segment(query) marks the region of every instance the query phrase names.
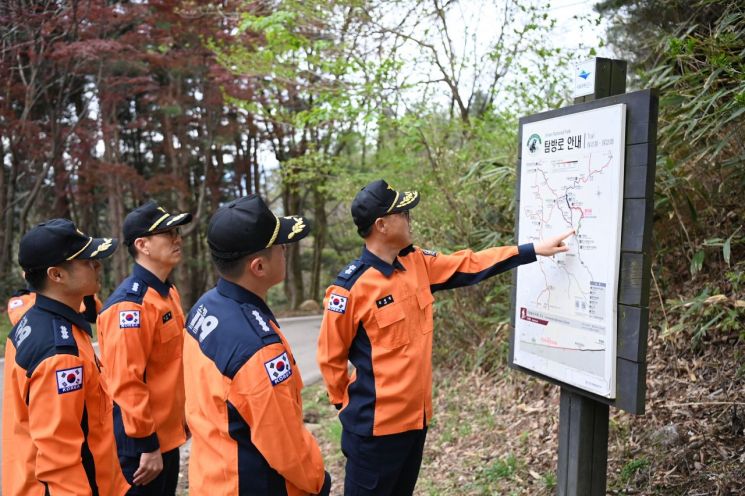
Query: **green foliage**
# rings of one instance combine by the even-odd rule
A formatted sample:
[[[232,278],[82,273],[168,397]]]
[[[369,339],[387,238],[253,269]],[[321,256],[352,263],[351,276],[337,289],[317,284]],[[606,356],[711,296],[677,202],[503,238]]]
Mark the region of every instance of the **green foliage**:
[[[547,490],[552,491],[556,487],[557,481],[556,475],[552,472],[548,472],[542,475],[542,482],[544,486]]]
[[[484,468],[478,478],[485,482],[490,483],[496,482],[503,479],[510,479],[515,473],[517,469],[517,460],[514,455],[510,454],[505,458],[496,460]]]
[[[745,182],[745,150],[742,130],[745,123],[745,63],[742,55],[745,51],[745,9],[735,2],[707,1],[695,3],[696,10],[670,1],[659,4],[656,16],[650,14],[651,2],[639,2],[629,10],[626,25],[649,31],[647,52],[631,62],[643,66],[639,81],[644,86],[656,86],[660,92],[657,173],[655,207],[655,250],[659,289],[663,293],[678,293],[679,297],[671,300],[666,324],[668,333],[689,332],[696,347],[713,330],[728,332],[742,324],[742,312],[731,303],[743,299],[742,288],[726,282],[741,264],[745,251],[745,239],[742,233],[742,219],[745,215],[741,198],[742,186]],[[710,299],[721,294],[730,304]],[[667,23],[662,21],[681,18],[681,22]],[[692,280],[698,285],[687,284]]]
[[[665,331],[666,335],[682,332],[691,334],[691,343],[694,348],[699,347],[704,339],[712,332],[716,332],[720,334],[736,333],[745,340],[745,301],[740,299],[745,291],[745,263],[741,262],[734,266],[733,270],[725,271],[723,284],[711,287],[706,287],[693,297],[673,299],[669,300],[667,310],[668,326]],[[737,296],[727,297],[726,292]]]
[[[646,457],[641,457],[628,462],[622,467],[620,475],[620,480],[624,485],[631,481],[634,476],[639,472],[650,466],[650,462]]]

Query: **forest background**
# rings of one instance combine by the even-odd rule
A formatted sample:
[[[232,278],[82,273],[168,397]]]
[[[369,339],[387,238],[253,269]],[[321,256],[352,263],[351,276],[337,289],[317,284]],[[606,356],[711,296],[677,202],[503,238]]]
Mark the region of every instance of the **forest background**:
[[[174,275],[186,307],[215,282],[204,236],[210,215],[223,202],[248,193],[261,193],[275,210],[313,218],[313,235],[288,251],[288,281],[270,294],[271,305],[290,314],[309,298],[320,303],[324,290],[344,264],[357,257],[361,244],[349,216],[349,201],[364,183],[383,177],[397,188],[419,189],[424,200],[412,213],[416,244],[444,252],[514,243],[514,193],[518,117],[570,104],[570,63],[595,55],[597,47],[569,48],[554,36],[556,21],[547,2],[508,0],[493,3],[438,0],[230,0],[216,1],[6,0],[0,8],[0,298],[24,286],[16,261],[19,238],[35,223],[51,217],[70,217],[85,231],[98,236],[119,236],[125,213],[151,197],[173,211],[194,212],[196,221],[184,232],[185,262]],[[660,93],[649,353],[648,417],[632,418],[616,412],[611,424],[610,487],[617,491],[668,494],[736,494],[745,479],[745,388],[742,344],[745,337],[745,209],[742,204],[745,169],[745,11],[741,1],[608,0],[594,3],[595,14],[581,20],[585,30],[607,29],[604,48],[629,61],[628,91],[654,86]],[[435,442],[454,449],[428,455],[432,466],[473,454],[476,462],[456,478],[430,473],[432,491],[464,486],[470,491],[550,492],[554,484],[555,452],[535,453],[530,446],[556,440],[557,389],[505,370],[510,278],[503,275],[473,288],[451,292],[438,298],[435,358],[439,372],[438,400],[447,402],[476,383],[495,395],[511,395],[509,405],[485,405],[513,435],[498,448],[465,442],[479,433],[458,431]],[[120,249],[106,269],[104,297],[130,269],[126,251]],[[526,411],[546,418],[537,425],[519,424]],[[487,29],[474,29],[473,18],[488,18]]]

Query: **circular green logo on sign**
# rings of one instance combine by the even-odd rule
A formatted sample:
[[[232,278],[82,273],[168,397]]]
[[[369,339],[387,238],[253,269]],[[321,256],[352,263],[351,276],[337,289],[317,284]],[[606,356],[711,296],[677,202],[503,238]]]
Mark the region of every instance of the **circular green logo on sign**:
[[[527,145],[528,149],[531,154],[535,154],[537,153],[542,142],[540,135],[534,133],[528,138]]]

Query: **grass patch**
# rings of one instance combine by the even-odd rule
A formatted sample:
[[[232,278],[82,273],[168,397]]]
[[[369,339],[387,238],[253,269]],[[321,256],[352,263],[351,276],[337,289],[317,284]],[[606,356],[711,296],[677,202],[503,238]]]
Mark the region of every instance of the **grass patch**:
[[[510,479],[515,473],[517,469],[517,460],[514,455],[510,454],[505,458],[496,460],[485,468],[480,476],[486,483],[491,483],[506,479]]]
[[[625,464],[622,468],[620,474],[620,482],[624,485],[628,484],[633,478],[637,473],[646,468],[650,465],[650,461],[646,457],[642,457],[630,461]]]

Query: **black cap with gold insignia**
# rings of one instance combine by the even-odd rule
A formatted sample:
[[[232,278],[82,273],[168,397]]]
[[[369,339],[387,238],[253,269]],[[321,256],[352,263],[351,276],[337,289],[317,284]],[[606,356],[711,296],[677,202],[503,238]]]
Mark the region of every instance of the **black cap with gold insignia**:
[[[409,210],[415,207],[418,203],[420,198],[417,191],[403,192],[396,191],[381,179],[368,184],[360,190],[352,201],[351,210],[353,219],[360,232],[368,228],[380,217]]]
[[[231,260],[254,253],[274,245],[291,243],[299,241],[310,233],[310,224],[308,220],[299,216],[277,217],[267,206],[260,196],[253,194],[234,200],[219,208],[211,218],[207,231],[208,243],[211,251],[214,256],[222,259]]]
[[[46,221],[35,226],[24,235],[20,242],[18,260],[21,267],[26,271],[54,266],[65,261],[108,258],[115,251],[118,245],[118,240],[111,238],[95,238],[81,232],[71,220],[58,218]]]
[[[188,213],[171,214],[161,207],[154,201],[151,200],[128,214],[124,220],[123,227],[124,243],[129,246],[138,238],[169,231],[184,224],[188,224],[192,219],[192,215]]]

